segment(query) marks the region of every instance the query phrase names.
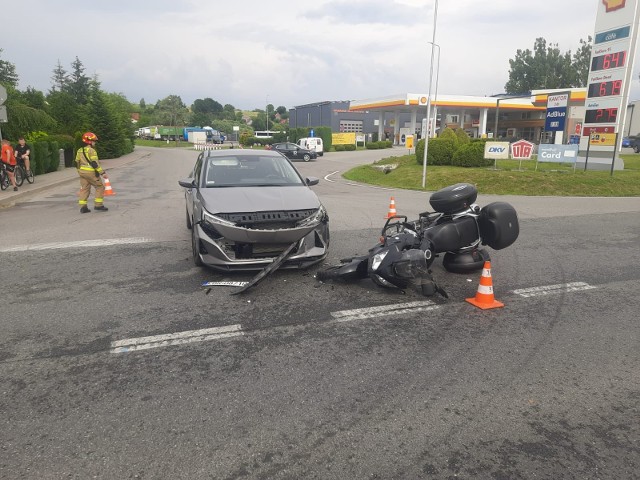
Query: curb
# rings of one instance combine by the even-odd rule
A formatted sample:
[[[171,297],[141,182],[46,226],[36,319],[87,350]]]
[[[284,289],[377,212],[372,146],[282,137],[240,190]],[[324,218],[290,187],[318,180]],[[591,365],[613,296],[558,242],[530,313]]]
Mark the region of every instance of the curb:
[[[69,183],[78,181],[78,176],[74,169],[70,167],[59,172],[62,173],[69,171],[69,175],[60,175],[61,178],[56,180],[46,180],[46,176],[57,173],[57,172],[52,172],[34,177],[37,179],[39,178],[47,183],[39,185],[37,183],[31,184],[29,190],[15,192],[7,190],[4,192],[0,192],[0,209],[9,208],[15,205],[16,201],[21,200],[50,188],[55,187]],[[105,171],[116,169],[152,155],[151,152],[143,152],[137,156],[133,151],[130,155],[134,158],[123,161],[117,165],[111,166],[105,165],[104,168]]]

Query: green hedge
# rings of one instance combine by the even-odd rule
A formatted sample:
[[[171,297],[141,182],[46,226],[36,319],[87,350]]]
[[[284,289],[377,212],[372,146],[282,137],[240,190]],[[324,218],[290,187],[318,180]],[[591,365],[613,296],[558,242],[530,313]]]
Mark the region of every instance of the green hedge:
[[[341,151],[345,151],[345,145],[343,144],[338,144],[333,147],[336,152]]]
[[[429,145],[427,157],[427,163],[431,165],[452,165],[452,158],[458,147],[457,141],[452,138],[442,138],[438,137],[429,139]],[[421,139],[416,146],[416,162],[422,166],[423,163],[425,139]]]
[[[356,149],[356,145],[354,144],[348,144],[344,145],[344,150],[347,151],[355,151]]]
[[[469,167],[485,167],[493,165],[493,160],[484,158],[484,152],[485,142],[473,142],[461,145],[454,154],[452,160],[452,166]]]

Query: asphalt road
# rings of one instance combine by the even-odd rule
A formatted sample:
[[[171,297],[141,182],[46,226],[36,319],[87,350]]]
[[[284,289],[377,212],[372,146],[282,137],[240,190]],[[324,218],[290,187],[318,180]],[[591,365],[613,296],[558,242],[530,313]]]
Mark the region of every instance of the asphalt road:
[[[247,280],[251,274],[223,275],[192,266],[189,233],[184,224],[184,205],[177,179],[186,176],[195,160],[195,152],[152,149],[150,156],[109,172],[116,196],[107,198],[108,213],[78,214],[75,184],[65,184],[20,200],[14,207],[0,210],[0,287],[3,293],[0,328],[0,478],[58,479],[67,478],[363,479],[367,478],[640,479],[640,323],[638,317],[640,282],[640,199],[504,198],[516,205],[521,221],[521,236],[513,247],[491,254],[494,291],[506,307],[482,312],[463,300],[475,294],[480,276],[447,274],[436,259],[434,275],[451,296],[448,300],[380,289],[367,280],[348,285],[316,282],[314,268],[304,272],[277,272],[243,296],[230,296],[228,287],[216,287],[206,294],[199,285],[206,280]],[[392,194],[399,212],[411,216],[428,209],[428,194],[351,185],[335,173],[390,153],[374,151],[327,154],[316,162],[295,164],[303,174],[323,178],[314,189],[330,211],[332,238],[329,262],[365,251],[375,243]],[[146,337],[210,329],[157,348],[134,350],[150,343]],[[482,206],[496,197],[480,196]]]

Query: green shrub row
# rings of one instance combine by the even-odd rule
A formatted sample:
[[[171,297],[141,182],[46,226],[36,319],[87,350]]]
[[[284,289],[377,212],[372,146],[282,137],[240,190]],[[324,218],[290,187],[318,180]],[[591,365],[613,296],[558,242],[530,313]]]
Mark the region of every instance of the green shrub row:
[[[493,164],[492,160],[484,159],[484,149],[487,139],[470,139],[464,130],[445,128],[438,137],[429,139],[429,145],[427,153],[427,163],[430,165],[443,165],[467,167],[481,167]],[[423,164],[425,145],[425,140],[421,139],[416,146],[416,162],[421,165]]]
[[[366,144],[366,148],[369,149],[379,149],[392,148],[392,143],[391,141],[383,140],[384,141],[369,142]]]

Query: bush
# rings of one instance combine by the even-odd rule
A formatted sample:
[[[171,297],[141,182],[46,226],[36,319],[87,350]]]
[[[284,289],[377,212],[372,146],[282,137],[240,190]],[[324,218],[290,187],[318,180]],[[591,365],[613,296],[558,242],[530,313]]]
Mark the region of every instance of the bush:
[[[469,143],[470,143],[471,140],[469,136],[463,129],[459,128],[455,130],[455,134],[457,138],[459,146],[465,145]]]
[[[370,142],[366,144],[366,149],[374,150],[375,149],[380,149],[380,143],[378,142]]]
[[[452,138],[448,138],[443,138],[439,137],[430,139],[427,157],[427,163],[431,165],[451,165],[452,161],[453,155],[457,149],[457,141]],[[424,138],[418,142],[416,149],[416,161],[419,165],[423,165],[424,149]]]
[[[356,145],[354,144],[348,144],[344,146],[345,151],[355,151],[356,149]]]
[[[46,170],[47,173],[57,171],[59,164],[59,146],[58,142],[54,141],[49,142],[49,161]]]
[[[484,152],[485,142],[471,142],[460,147],[454,154],[452,160],[452,165],[462,167],[485,167],[493,165],[494,161],[493,160],[484,158]]]
[[[456,145],[456,147],[459,141],[458,138],[454,129],[447,127],[443,129],[443,131],[438,135],[437,139],[448,139],[454,141]]]
[[[345,149],[345,145],[341,144],[336,144],[338,145],[334,145],[333,147],[336,152],[339,151],[344,151]]]
[[[48,168],[50,155],[49,146],[48,142],[44,141],[34,141],[33,144],[33,158],[31,161],[32,165],[35,162],[31,167],[34,174],[38,175],[46,173]]]

